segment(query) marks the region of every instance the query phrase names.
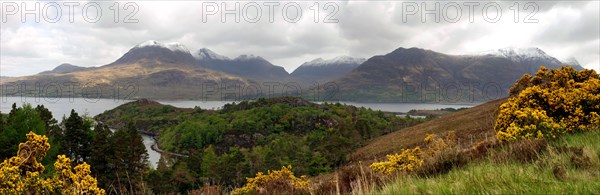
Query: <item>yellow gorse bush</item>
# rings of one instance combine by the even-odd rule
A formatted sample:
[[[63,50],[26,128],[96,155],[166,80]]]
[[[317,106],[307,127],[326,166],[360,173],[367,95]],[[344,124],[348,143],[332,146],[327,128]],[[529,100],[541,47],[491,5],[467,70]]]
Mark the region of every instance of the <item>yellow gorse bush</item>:
[[[424,164],[427,157],[432,157],[440,154],[451,148],[452,148],[456,145],[455,138],[455,134],[452,130],[446,135],[445,139],[439,138],[434,134],[429,134],[423,139],[427,147],[423,152],[419,146],[412,149],[403,149],[401,153],[393,154],[387,156],[388,161],[376,162],[371,164],[370,167],[373,171],[380,173],[387,174],[391,174],[396,172],[400,172],[411,173],[413,172]]]
[[[496,136],[499,141],[505,141],[521,139],[532,139],[555,138],[564,133],[589,130],[597,128],[600,123],[600,85],[599,75],[593,70],[587,70],[577,71],[570,67],[564,67],[560,69],[548,71],[545,67],[541,67],[539,71],[533,76],[525,75],[511,88],[509,100],[500,106],[500,111],[495,126]]]
[[[288,188],[289,191],[300,192],[309,192],[310,184],[310,180],[306,176],[296,177],[292,171],[292,165],[284,166],[279,170],[269,171],[266,175],[259,171],[254,178],[246,178],[247,184],[241,188],[238,188],[233,191],[233,194],[251,194],[264,191],[268,191],[270,187],[271,188]]]
[[[370,167],[373,171],[386,174],[391,174],[398,171],[407,172],[412,172],[417,168],[423,165],[424,161],[421,157],[422,153],[420,147],[417,147],[413,149],[403,149],[401,153],[397,154],[387,155],[388,161],[378,162],[371,164]]]
[[[74,168],[74,173],[71,168],[71,160],[63,155],[59,155],[57,160],[54,165],[56,172],[54,176],[47,178],[40,177],[44,170],[44,166],[39,162],[50,148],[47,137],[38,135],[32,132],[27,134],[28,141],[19,145],[18,155],[5,160],[0,165],[0,194],[105,194],[104,190],[97,187],[97,183],[96,179],[90,176],[90,166],[85,163],[79,165]]]

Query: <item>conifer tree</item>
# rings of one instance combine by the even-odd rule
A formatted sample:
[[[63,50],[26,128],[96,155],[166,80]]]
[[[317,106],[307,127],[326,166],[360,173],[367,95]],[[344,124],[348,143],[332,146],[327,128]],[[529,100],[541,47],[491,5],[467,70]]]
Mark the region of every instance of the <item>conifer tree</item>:
[[[65,123],[64,140],[64,148],[63,152],[67,155],[77,163],[81,163],[85,161],[89,158],[90,154],[90,147],[92,140],[92,133],[90,127],[85,124],[84,120],[79,114],[72,109],[70,116],[66,119]]]
[[[144,145],[142,136],[138,132],[136,128],[130,122],[125,129],[117,130],[113,136],[114,150],[114,154],[115,178],[117,178],[117,187],[122,192],[126,191],[132,194],[143,193],[139,191],[142,189],[144,172],[148,169],[148,155]]]
[[[94,133],[94,137],[92,141],[90,161],[89,162],[92,168],[92,175],[98,179],[98,185],[103,188],[107,189],[111,182],[112,172],[114,169],[114,165],[112,164],[112,160],[114,157],[113,147],[113,143],[111,142],[112,134],[111,130],[105,124],[98,123],[95,127],[93,131]]]

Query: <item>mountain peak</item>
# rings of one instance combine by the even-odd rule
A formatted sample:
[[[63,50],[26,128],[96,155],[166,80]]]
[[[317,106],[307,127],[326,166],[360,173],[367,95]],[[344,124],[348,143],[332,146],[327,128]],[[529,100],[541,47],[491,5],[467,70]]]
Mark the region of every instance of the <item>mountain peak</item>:
[[[339,56],[334,58],[325,60],[326,59],[318,58],[308,62],[306,62],[301,66],[322,66],[336,64],[357,65],[362,63],[367,60],[364,58],[355,58],[347,56]]]
[[[201,48],[196,52],[192,54],[195,59],[200,60],[229,60],[231,59],[225,56],[221,55],[220,55],[207,48]]]
[[[49,71],[45,71],[38,74],[60,74],[69,73],[71,72],[78,71],[86,69],[86,67],[82,67],[74,65],[67,63],[63,63],[53,69]]]
[[[183,64],[194,64],[195,60],[189,51],[183,44],[175,42],[171,43],[162,43],[154,40],[150,40],[136,45],[132,48],[120,58],[116,61],[108,65],[129,64],[138,62],[145,60],[144,64],[153,65],[151,64],[157,65],[153,62],[159,61],[168,63]]]
[[[53,69],[54,70],[58,70],[63,68],[76,67],[80,67],[78,66],[67,63],[62,63],[64,64],[61,64]]]
[[[170,50],[174,52],[180,52],[189,53],[189,50],[182,44],[177,42],[167,43],[163,43],[153,40],[149,40],[135,46],[134,49],[136,48],[155,47],[165,48]]]

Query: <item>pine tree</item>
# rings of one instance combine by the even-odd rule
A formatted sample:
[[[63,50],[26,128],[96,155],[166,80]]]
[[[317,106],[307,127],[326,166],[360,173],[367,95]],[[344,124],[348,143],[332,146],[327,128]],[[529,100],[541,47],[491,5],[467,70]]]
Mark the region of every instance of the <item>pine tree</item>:
[[[113,136],[114,152],[115,178],[117,178],[117,187],[122,192],[127,191],[133,194],[142,193],[141,190],[143,183],[143,174],[148,168],[148,155],[144,145],[142,136],[138,132],[131,122],[125,127],[127,128],[117,130]]]
[[[0,136],[6,124],[6,122],[5,115],[1,113],[1,110],[0,113]]]
[[[110,140],[112,137],[112,133],[110,129],[105,124],[98,123],[95,127],[93,131],[94,135],[91,148],[91,154],[89,163],[91,166],[92,175],[98,179],[99,186],[103,188],[107,189],[111,182],[112,173],[114,169],[114,165],[112,164],[112,160],[110,160],[114,158],[114,150],[113,145]]]
[[[38,105],[35,109],[38,113],[40,117],[44,122],[46,126],[46,133],[50,136],[55,137],[59,141],[61,137],[62,139],[62,129],[58,126],[58,122],[53,116],[51,111],[50,111],[42,105]]]
[[[216,183],[215,179],[216,180],[219,181],[219,171],[220,171],[217,167],[219,164],[219,157],[215,152],[212,145],[204,149],[203,156],[201,164],[202,176],[206,177],[208,179],[214,181],[207,181],[210,183]]]
[[[156,170],[150,170],[146,176],[146,180],[149,188],[151,189],[153,193],[158,194],[167,194],[173,192],[177,190],[173,184],[172,177],[173,172],[172,167],[168,165],[169,163],[167,162],[170,157],[168,157],[168,154],[165,154],[160,157]]]
[[[81,163],[85,161],[89,158],[90,154],[90,147],[92,140],[92,133],[90,127],[86,125],[83,118],[78,115],[79,114],[72,109],[70,116],[66,119],[65,123],[64,140],[64,153],[66,154],[77,163]]]

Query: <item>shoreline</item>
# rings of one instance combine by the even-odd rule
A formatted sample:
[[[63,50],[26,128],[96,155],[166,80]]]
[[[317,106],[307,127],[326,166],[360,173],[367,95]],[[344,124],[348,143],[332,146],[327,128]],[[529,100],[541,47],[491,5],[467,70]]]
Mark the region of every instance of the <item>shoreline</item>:
[[[159,148],[158,141],[155,136],[154,136],[147,134],[145,134],[151,137],[154,141],[155,142],[151,145],[151,149],[156,152],[160,153],[161,155],[166,154],[171,156],[180,157],[186,158],[190,156],[182,154],[171,152],[165,151]],[[142,131],[141,133],[143,133]]]

